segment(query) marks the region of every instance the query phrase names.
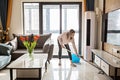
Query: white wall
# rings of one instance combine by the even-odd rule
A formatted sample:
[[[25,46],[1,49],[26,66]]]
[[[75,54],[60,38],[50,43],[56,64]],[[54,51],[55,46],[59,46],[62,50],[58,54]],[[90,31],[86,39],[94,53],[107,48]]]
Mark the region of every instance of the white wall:
[[[98,31],[97,36],[97,47],[98,49],[102,49],[102,40],[101,42],[102,34],[101,36],[102,32],[101,34],[102,30],[102,19],[103,5],[103,0],[96,0],[95,5],[96,8],[94,9],[96,10],[97,7],[97,12],[98,14],[96,16],[96,21],[97,33]]]
[[[21,7],[21,1],[19,0],[13,0],[12,13],[11,19],[10,30],[10,37],[11,37],[13,33],[22,33],[23,31],[22,32],[23,29],[21,20],[22,20],[21,12],[22,14],[21,10],[22,12]]]

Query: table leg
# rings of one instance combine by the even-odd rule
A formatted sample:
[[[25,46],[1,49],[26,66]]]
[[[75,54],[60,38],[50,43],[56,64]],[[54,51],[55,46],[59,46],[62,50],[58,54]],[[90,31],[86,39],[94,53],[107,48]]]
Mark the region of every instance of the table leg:
[[[10,80],[13,80],[13,69],[10,69]]]
[[[40,67],[39,72],[39,80],[41,80],[42,73],[42,69]]]
[[[117,68],[115,68],[114,80],[117,80]]]

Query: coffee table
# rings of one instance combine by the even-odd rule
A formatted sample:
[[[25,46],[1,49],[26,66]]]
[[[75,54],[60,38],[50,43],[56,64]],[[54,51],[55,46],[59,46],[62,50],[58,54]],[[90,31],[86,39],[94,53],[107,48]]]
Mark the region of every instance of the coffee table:
[[[14,61],[10,63],[7,67],[9,70],[10,68],[10,80],[13,80],[13,69],[20,70],[33,70],[37,69],[39,71],[38,75],[39,75],[37,79],[37,80],[41,80],[42,74],[42,69],[45,63],[45,67],[48,67],[46,66],[47,62],[47,56],[49,56],[45,53],[41,54],[42,53],[38,54],[35,54],[33,55],[34,57],[32,60],[30,59],[28,54],[25,54],[20,57]],[[27,80],[29,79],[30,80],[29,77]],[[16,79],[19,80],[21,79]],[[34,80],[36,80],[35,78]]]

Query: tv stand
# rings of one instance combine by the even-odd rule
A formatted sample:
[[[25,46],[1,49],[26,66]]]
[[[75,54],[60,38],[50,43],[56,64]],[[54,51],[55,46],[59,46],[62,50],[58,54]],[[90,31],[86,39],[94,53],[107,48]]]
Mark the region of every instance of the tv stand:
[[[92,49],[92,61],[96,64],[97,64],[98,67],[102,69],[100,70],[102,70],[109,76],[113,77],[113,80],[119,80],[117,79],[120,75],[118,75],[118,71],[120,68],[120,59],[114,56],[109,53],[102,50],[96,49]]]

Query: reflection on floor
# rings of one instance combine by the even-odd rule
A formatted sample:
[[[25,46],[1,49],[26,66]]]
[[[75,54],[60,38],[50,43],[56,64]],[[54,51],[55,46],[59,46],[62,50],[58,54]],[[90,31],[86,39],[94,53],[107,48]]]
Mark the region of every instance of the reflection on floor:
[[[112,80],[112,79],[104,74],[98,74],[98,73],[100,70],[88,63],[83,60],[81,60],[81,63],[77,64],[76,63],[77,67],[71,67],[69,60],[70,59],[62,59],[62,65],[60,66],[58,66],[58,59],[55,58],[51,60],[51,64],[49,65],[48,63],[48,68],[47,72],[43,72],[43,75],[42,80]],[[6,70],[1,70],[0,73],[0,80],[9,80],[9,70],[4,69]]]
[[[62,65],[60,66],[58,66],[58,59],[53,59],[51,62],[51,63],[48,68],[48,71],[47,72],[43,74],[43,76],[42,80],[112,80],[112,79],[104,74],[98,74],[99,71],[101,71],[90,64],[82,60],[81,59],[81,63],[77,64],[76,63],[77,67],[71,67],[70,64],[69,59],[62,59]]]

